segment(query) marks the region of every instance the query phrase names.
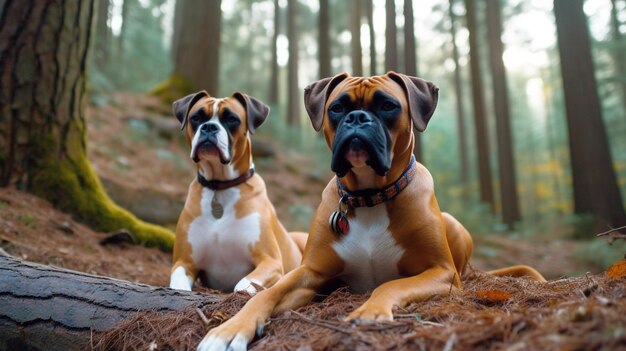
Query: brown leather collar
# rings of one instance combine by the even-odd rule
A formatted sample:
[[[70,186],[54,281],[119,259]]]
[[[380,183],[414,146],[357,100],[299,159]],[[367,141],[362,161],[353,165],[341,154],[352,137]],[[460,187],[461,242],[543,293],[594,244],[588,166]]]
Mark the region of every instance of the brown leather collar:
[[[197,175],[197,179],[199,183],[203,186],[208,188],[212,190],[222,190],[237,186],[245,182],[251,178],[255,173],[255,169],[250,167],[249,171],[238,177],[234,179],[230,180],[223,181],[219,180],[208,180],[199,173]]]
[[[338,192],[342,203],[347,204],[350,208],[365,207],[373,207],[375,206],[391,200],[404,190],[413,179],[416,172],[415,157],[412,155],[410,164],[408,166],[401,176],[393,183],[382,189],[367,189],[353,192],[349,192],[341,183],[339,177],[337,180]]]

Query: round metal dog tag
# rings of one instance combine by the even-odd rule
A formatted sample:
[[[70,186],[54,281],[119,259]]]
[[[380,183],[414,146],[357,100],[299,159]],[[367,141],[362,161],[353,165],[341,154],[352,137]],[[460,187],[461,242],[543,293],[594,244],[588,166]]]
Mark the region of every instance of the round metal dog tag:
[[[219,219],[223,216],[224,212],[223,206],[218,202],[215,192],[211,202],[211,212],[214,218]]]
[[[345,213],[341,211],[335,211],[331,213],[329,220],[329,226],[331,230],[340,235],[346,235],[349,230],[349,222]]]

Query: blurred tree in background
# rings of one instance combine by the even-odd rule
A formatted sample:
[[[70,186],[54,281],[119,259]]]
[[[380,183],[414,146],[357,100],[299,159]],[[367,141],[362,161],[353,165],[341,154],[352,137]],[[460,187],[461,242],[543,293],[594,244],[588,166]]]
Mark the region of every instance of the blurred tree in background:
[[[121,6],[114,7],[110,0],[96,0],[98,8],[94,26],[95,30],[88,69],[90,88],[95,91],[147,91],[167,77],[173,64],[170,53],[170,45],[164,37],[165,31],[164,22],[166,18],[167,0],[151,0],[147,1],[131,0],[121,1]],[[123,62],[131,62],[136,64],[120,64]]]

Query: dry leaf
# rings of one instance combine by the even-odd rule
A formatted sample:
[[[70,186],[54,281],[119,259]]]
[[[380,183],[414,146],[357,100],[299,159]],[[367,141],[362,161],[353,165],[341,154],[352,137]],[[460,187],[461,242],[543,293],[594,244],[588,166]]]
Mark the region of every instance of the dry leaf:
[[[610,278],[614,279],[618,279],[622,278],[626,276],[626,259],[625,261],[624,259],[619,261],[614,264],[608,269],[606,273]]]
[[[512,296],[511,294],[500,290],[481,290],[479,291],[475,291],[474,294],[478,297],[489,302],[496,303],[505,301],[511,298]]]

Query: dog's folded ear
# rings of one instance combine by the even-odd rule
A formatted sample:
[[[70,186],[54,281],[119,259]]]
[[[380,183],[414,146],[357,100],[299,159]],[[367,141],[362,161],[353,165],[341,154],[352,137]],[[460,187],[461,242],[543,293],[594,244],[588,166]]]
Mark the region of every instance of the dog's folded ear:
[[[246,111],[248,128],[250,134],[253,134],[256,129],[263,123],[269,114],[270,108],[265,104],[259,100],[246,94],[238,92],[234,92],[232,96],[238,100],[242,104]]]
[[[432,82],[427,81],[420,78],[405,75],[390,71],[386,75],[401,86],[406,94],[409,105],[409,112],[414,125],[417,130],[421,132],[425,130],[428,123],[433,114],[438,102],[438,94],[439,88],[435,86]]]
[[[305,87],[304,96],[305,107],[315,130],[319,131],[322,126],[324,113],[324,109],[326,102],[332,91],[336,86],[349,76],[346,72],[344,72],[333,77],[324,78]]]
[[[181,131],[185,127],[188,116],[190,110],[197,101],[204,97],[209,97],[209,94],[203,90],[196,93],[188,95],[180,99],[176,100],[173,104],[173,112],[174,114],[181,124]]]

